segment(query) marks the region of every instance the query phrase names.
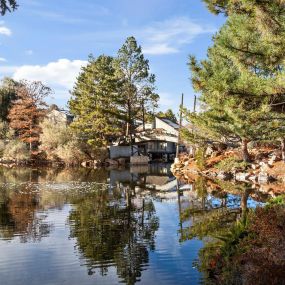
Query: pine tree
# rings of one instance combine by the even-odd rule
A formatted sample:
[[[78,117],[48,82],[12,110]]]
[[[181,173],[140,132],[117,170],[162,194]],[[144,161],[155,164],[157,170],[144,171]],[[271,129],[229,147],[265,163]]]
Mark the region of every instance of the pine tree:
[[[11,12],[17,9],[18,5],[16,1],[17,0],[1,0],[0,3],[0,13],[2,16],[6,14],[7,12]]]
[[[104,147],[108,145],[109,140],[121,133],[120,113],[118,99],[118,85],[119,81],[115,74],[114,59],[109,56],[102,55],[97,58],[90,56],[87,67],[83,67],[74,87],[72,92],[72,96],[69,102],[70,112],[76,116],[72,126],[82,141],[97,148]]]
[[[169,109],[164,112],[161,111],[156,114],[156,116],[169,119],[170,120],[176,123],[178,123],[178,121],[176,116],[171,109]]]
[[[255,140],[266,140],[284,136],[284,127],[285,120],[283,109],[285,102],[284,66],[283,64],[285,55],[279,44],[285,40],[282,28],[275,36],[270,29],[266,32],[256,28],[259,18],[252,13],[243,12],[246,8],[256,12],[252,7],[237,5],[238,1],[229,9],[230,1],[207,1],[213,3],[216,10],[223,10],[230,15],[226,23],[214,39],[214,46],[208,51],[208,59],[199,63],[192,56],[190,60],[193,86],[201,95],[201,101],[206,110],[200,114],[187,113],[195,127],[192,135],[205,141],[217,139],[221,141],[241,141],[244,160],[249,161],[250,159],[247,147],[248,142]],[[284,16],[285,11],[279,18],[281,23]],[[216,3],[228,3],[223,6]],[[244,1],[251,4],[251,1]],[[234,8],[239,12],[234,12]]]
[[[44,98],[51,94],[51,89],[40,82],[32,82],[22,81],[17,89],[16,95],[16,99],[13,103],[8,116],[10,128],[15,129],[16,136],[22,141],[29,144],[30,153],[38,146],[41,129],[39,125],[45,115],[45,109],[47,106],[45,102],[44,103]]]
[[[126,135],[132,142],[132,137],[135,126],[135,120],[139,118],[141,113],[144,124],[146,113],[150,110],[156,108],[159,97],[158,95],[154,93],[155,89],[155,76],[149,72],[149,61],[145,59],[140,46],[138,46],[136,39],[133,37],[129,37],[119,51],[116,61],[117,67],[117,73],[121,81],[120,91],[121,97],[121,105],[124,112],[124,116],[126,123]]]
[[[0,120],[6,122],[7,123],[9,110],[11,106],[11,102],[16,99],[16,89],[19,84],[12,79],[10,78],[5,78],[1,81],[0,92]]]

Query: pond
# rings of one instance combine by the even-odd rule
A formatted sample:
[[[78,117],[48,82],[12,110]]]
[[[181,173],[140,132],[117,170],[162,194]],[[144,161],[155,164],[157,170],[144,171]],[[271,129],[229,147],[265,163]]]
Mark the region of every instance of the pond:
[[[252,190],[250,186],[229,184],[221,185],[210,183],[199,177],[193,184],[185,184],[175,179],[170,171],[170,166],[166,164],[158,164],[145,167],[136,167],[129,169],[21,169],[8,169],[0,168],[0,276],[1,284],[10,285],[49,285],[66,284],[70,285],[99,284],[179,284],[203,284],[207,281],[198,266],[201,250],[209,241],[210,237],[223,231],[243,215],[247,208],[263,205],[268,197]]]

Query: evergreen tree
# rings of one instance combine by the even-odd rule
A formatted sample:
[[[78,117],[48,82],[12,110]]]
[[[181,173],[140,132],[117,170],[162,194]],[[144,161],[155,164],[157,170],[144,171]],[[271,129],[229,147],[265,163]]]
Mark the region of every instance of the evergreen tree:
[[[188,113],[189,118],[194,125],[194,132],[190,133],[194,139],[212,140],[217,139],[224,142],[231,141],[241,141],[244,160],[249,161],[250,159],[247,147],[248,142],[254,140],[266,140],[284,136],[284,127],[285,120],[283,109],[285,100],[284,91],[284,59],[285,55],[278,43],[283,42],[284,38],[283,30],[279,30],[278,34],[274,36],[271,31],[265,32],[256,28],[259,18],[252,13],[243,12],[246,6],[236,4],[240,1],[235,1],[235,5],[231,6],[236,8],[239,12],[232,12],[235,10],[223,10],[227,13],[231,12],[228,20],[214,39],[214,46],[208,51],[208,59],[199,63],[192,56],[190,60],[193,86],[201,95],[201,100],[206,110],[200,114]],[[216,4],[223,2],[231,3],[228,1],[208,1],[208,3],[215,3],[214,7],[218,11],[230,7]],[[280,23],[285,14],[279,16]],[[254,1],[244,1],[249,3]]]
[[[145,123],[148,121],[152,120],[154,117],[155,110],[158,106],[159,95],[154,92],[154,85],[146,86],[141,90],[139,97],[139,101],[140,107],[138,110],[138,119],[142,121],[143,123],[143,127],[145,130]],[[155,81],[154,75],[153,74],[151,79],[150,77],[150,84],[154,84]]]
[[[16,99],[16,89],[19,84],[12,79],[10,78],[5,78],[1,81],[0,92],[0,120],[7,123],[9,110],[11,106],[11,102]]]
[[[0,13],[2,16],[6,14],[7,12],[11,12],[17,9],[18,5],[16,1],[14,0],[1,0],[0,3]]]
[[[161,111],[156,114],[156,116],[169,119],[170,120],[176,123],[178,123],[178,121],[176,115],[174,113],[171,109],[169,109],[164,112]]]
[[[155,76],[149,72],[149,61],[145,59],[140,46],[139,47],[134,37],[129,37],[119,51],[116,61],[117,65],[117,72],[121,82],[120,90],[121,98],[121,104],[126,124],[126,136],[132,140],[132,136],[135,125],[135,120],[140,117],[139,114],[143,114],[143,124],[148,109],[155,109],[159,96],[154,93],[155,87]]]
[[[40,82],[34,82],[30,83],[26,81],[22,81],[16,92],[17,98],[13,103],[8,116],[10,126],[15,132],[17,137],[22,141],[29,144],[30,150],[31,151],[38,146],[41,131],[40,124],[45,115],[45,109],[47,105],[44,101],[44,98],[51,94],[51,89]]]
[[[121,129],[120,126],[118,100],[118,80],[116,77],[113,57],[102,55],[97,58],[89,57],[89,61],[87,66],[82,68],[82,70],[76,82],[72,92],[72,96],[69,102],[70,112],[76,116],[72,126],[82,141],[97,148],[108,146],[108,141],[113,137],[120,134]]]

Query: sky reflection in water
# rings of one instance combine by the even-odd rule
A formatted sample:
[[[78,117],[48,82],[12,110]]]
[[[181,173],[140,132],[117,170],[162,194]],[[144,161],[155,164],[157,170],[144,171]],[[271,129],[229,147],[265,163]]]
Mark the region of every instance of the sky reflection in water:
[[[129,170],[60,170],[0,169],[0,276],[1,284],[9,285],[58,284],[147,284],[199,284],[203,283],[203,276],[195,266],[199,251],[203,247],[205,240],[203,235],[198,238],[201,234],[200,227],[214,211],[230,211],[234,221],[241,215],[241,207],[254,207],[267,197],[261,197],[249,190],[242,195],[233,188],[233,193],[209,192],[204,181],[199,181],[194,185],[183,185],[184,191],[176,191],[177,182],[170,172],[168,165],[154,165],[147,168],[137,168]]]

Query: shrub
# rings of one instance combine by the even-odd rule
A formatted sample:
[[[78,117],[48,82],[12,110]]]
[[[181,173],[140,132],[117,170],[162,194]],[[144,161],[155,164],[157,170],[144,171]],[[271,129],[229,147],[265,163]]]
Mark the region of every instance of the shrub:
[[[266,206],[271,207],[271,206],[280,205],[285,205],[285,195],[280,195],[280,196],[273,198],[269,200]]]
[[[3,158],[7,160],[25,161],[26,160],[30,158],[30,154],[26,144],[18,140],[12,140],[14,141],[10,141],[5,147],[3,153]]]
[[[225,172],[229,172],[233,170],[246,170],[249,165],[248,163],[233,156],[231,157],[226,158],[215,165],[216,168],[220,170]]]
[[[40,135],[40,139],[41,143],[40,150],[44,151],[46,154],[48,159],[54,160],[58,159],[57,154],[57,148],[66,144],[67,144],[71,137],[71,133],[69,129],[66,125],[62,124],[55,124],[50,122],[49,120],[45,119],[40,125],[42,129],[42,134]]]
[[[77,142],[74,140],[71,141],[64,145],[60,145],[56,150],[55,154],[65,163],[68,165],[77,164],[78,164],[84,160],[85,158],[85,156],[79,148]]]

